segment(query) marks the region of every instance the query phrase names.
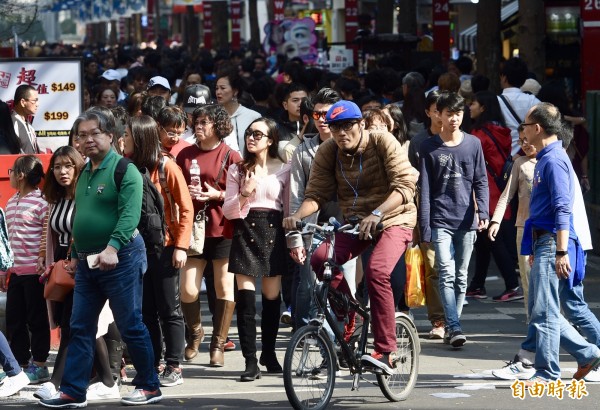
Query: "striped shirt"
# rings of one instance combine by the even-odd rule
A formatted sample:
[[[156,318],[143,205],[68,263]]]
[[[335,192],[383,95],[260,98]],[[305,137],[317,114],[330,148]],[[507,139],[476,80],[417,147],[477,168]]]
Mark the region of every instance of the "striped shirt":
[[[68,247],[71,237],[74,218],[74,200],[62,198],[52,209],[50,219],[50,225],[52,230],[56,233],[58,240],[58,245],[64,247]]]
[[[12,249],[14,253],[14,264],[10,271],[19,275],[29,275],[36,274],[36,268],[45,217],[48,209],[48,204],[42,196],[41,190],[37,188],[23,197],[18,193],[14,194],[8,201],[6,211],[6,218],[10,243]]]

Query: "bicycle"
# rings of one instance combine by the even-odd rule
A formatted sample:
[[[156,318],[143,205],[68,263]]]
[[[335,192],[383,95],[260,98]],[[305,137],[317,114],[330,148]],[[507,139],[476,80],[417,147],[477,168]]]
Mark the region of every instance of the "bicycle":
[[[351,391],[358,390],[360,379],[379,386],[384,396],[389,400],[394,402],[406,400],[417,383],[420,346],[415,324],[409,316],[401,313],[396,316],[396,333],[398,349],[389,356],[395,372],[390,376],[378,368],[364,365],[361,361],[362,355],[367,353],[369,338],[369,327],[371,319],[369,308],[364,307],[357,301],[331,288],[332,270],[339,267],[335,262],[333,256],[336,232],[358,234],[358,224],[341,226],[335,221],[330,225],[319,225],[301,222],[297,227],[309,240],[304,243],[312,243],[312,234],[320,234],[319,243],[329,241],[328,257],[324,263],[324,272],[321,281],[315,281],[314,296],[319,314],[311,322],[294,333],[286,351],[283,369],[284,384],[287,397],[293,408],[299,410],[317,410],[326,408],[332,398],[337,372],[337,361],[336,352],[331,339],[322,326],[327,322],[340,346],[341,353],[347,360],[350,373],[353,377]],[[351,308],[362,320],[362,326],[358,326],[349,341],[345,340],[327,306],[328,300],[338,311],[342,310],[346,316]],[[376,382],[369,381],[363,375],[368,372],[376,375]]]

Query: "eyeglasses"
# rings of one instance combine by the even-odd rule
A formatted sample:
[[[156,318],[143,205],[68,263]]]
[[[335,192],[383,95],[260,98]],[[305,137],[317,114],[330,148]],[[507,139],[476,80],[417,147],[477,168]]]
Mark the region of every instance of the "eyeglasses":
[[[54,172],[60,172],[64,169],[68,172],[69,172],[74,169],[75,166],[72,164],[66,164],[62,165],[54,165],[53,168],[52,168]]]
[[[98,130],[89,134],[77,134],[74,136],[74,140],[77,141],[81,140],[85,140],[91,137],[94,139],[96,139],[100,137],[98,136],[105,134],[105,132]]]
[[[347,121],[349,122],[343,121],[345,122],[337,122],[331,123],[330,122],[329,127],[332,132],[337,132],[341,130],[345,132],[347,132],[351,130],[358,122],[352,121]]]
[[[162,130],[166,133],[169,138],[177,138],[182,136],[184,132],[177,133],[177,132],[168,131],[163,127],[161,125]]]
[[[519,126],[522,130],[527,126],[535,125],[538,124],[534,122],[530,123],[526,123],[524,122],[519,125]]]
[[[200,121],[196,121],[194,125],[196,127],[200,126],[205,127],[208,125],[214,123],[208,120],[198,120]]]
[[[39,98],[35,98],[37,99],[24,99],[27,101],[32,103],[36,103],[39,102]]]
[[[247,129],[245,133],[245,137],[249,139],[251,135],[255,141],[259,141],[260,140],[264,137],[267,137],[268,139],[268,135],[258,130]]]
[[[320,119],[325,120],[327,112],[328,111],[313,111],[312,116],[312,118],[316,121],[318,121]]]
[[[388,129],[387,125],[385,124],[373,124],[368,128],[371,130],[378,130],[387,131]]]

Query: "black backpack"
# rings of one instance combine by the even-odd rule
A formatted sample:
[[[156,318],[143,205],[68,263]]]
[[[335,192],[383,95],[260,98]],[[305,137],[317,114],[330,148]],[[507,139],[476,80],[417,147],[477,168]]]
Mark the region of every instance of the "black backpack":
[[[162,196],[150,178],[150,173],[145,167],[138,170],[142,176],[143,184],[143,192],[141,214],[138,229],[145,242],[147,253],[160,255],[164,249],[165,239],[165,226],[164,203]],[[114,175],[114,180],[118,191],[120,191],[122,180],[126,172],[128,164],[133,162],[127,158],[121,158],[117,164]]]

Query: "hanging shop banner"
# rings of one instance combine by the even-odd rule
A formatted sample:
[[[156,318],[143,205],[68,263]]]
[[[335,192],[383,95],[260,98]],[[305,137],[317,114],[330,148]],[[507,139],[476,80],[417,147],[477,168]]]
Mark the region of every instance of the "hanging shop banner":
[[[39,107],[36,114],[32,120],[32,124],[38,138],[38,144],[42,150],[48,149],[52,150],[67,143],[69,132],[75,120],[82,112],[83,102],[83,79],[82,60],[78,58],[55,59],[47,58],[38,58],[36,59],[11,59],[3,60],[0,66],[0,100],[4,101],[12,107],[15,90],[19,85],[26,84],[37,89],[39,96]]]
[[[272,52],[285,55],[289,59],[296,57],[300,57],[306,64],[315,64],[318,58],[317,41],[317,36],[315,32],[315,21],[309,17],[299,19],[285,19],[280,22],[271,22],[266,24],[264,28],[266,35],[263,48],[268,55]]]
[[[241,43],[241,1],[237,0],[232,0],[230,7],[230,15],[232,28],[231,41],[231,46],[233,50],[239,50]]]
[[[208,49],[212,49],[212,7],[211,2],[207,1],[207,2],[203,3],[203,20],[204,42],[204,48]]]
[[[285,18],[284,12],[285,8],[284,9],[285,1],[283,0],[273,0],[273,5],[274,21],[277,22],[283,21]]]

